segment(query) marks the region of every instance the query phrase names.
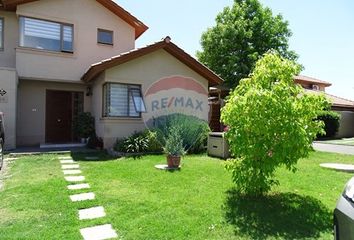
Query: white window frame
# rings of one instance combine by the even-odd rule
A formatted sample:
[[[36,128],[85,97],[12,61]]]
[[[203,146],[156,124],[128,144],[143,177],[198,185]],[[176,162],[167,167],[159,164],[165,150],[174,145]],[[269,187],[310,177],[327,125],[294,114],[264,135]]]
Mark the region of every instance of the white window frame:
[[[73,24],[65,23],[58,22],[44,19],[32,18],[33,17],[20,16],[20,47],[22,47],[34,49],[38,49],[48,51],[56,52],[73,53],[74,51],[74,26]],[[44,48],[38,48],[30,46],[26,46],[24,42],[24,21],[25,19],[29,19],[41,21],[50,23],[54,23],[60,25],[59,48],[59,50],[48,49]],[[64,49],[64,28],[66,27],[70,27],[71,29],[71,39],[72,49]]]
[[[4,33],[5,29],[4,24],[5,26],[5,21],[3,17],[0,17],[1,27],[2,25],[0,35],[1,42],[0,47],[0,51],[3,51],[4,49],[4,35],[5,35]]]
[[[142,112],[146,112],[146,108],[143,97],[141,89],[141,85],[133,84],[110,82],[108,82],[103,85],[103,108],[102,115],[103,117],[114,118],[141,118],[141,114]],[[113,85],[119,85],[126,86],[127,88],[127,102],[126,100],[127,106],[126,105],[125,108],[126,114],[124,115],[113,115],[110,111],[111,106],[109,101],[112,101],[110,100],[108,95],[110,91],[110,87]],[[137,92],[137,90],[140,94],[140,96],[133,96],[133,91]],[[136,114],[138,114],[139,115],[135,115],[131,114],[131,109],[134,109]],[[137,105],[140,105],[140,109],[137,109]]]

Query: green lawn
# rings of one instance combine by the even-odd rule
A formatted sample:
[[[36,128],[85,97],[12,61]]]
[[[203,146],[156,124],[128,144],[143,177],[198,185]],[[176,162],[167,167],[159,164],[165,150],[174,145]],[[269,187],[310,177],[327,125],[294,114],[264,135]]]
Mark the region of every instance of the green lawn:
[[[204,156],[186,156],[183,160],[182,170],[173,172],[154,170],[154,165],[165,161],[164,156],[146,156],[140,159],[130,159],[112,160],[101,157],[102,161],[85,161],[82,154],[73,155],[96,196],[96,200],[83,203],[71,203],[65,181],[56,155],[47,155],[23,157],[11,164],[4,186],[0,191],[0,239],[80,239],[79,228],[97,224],[111,223],[122,239],[275,239],[333,239],[332,230],[332,211],[345,183],[353,175],[322,169],[317,165],[322,162],[354,163],[354,156],[315,152],[307,159],[301,160],[298,165],[298,172],[294,174],[281,169],[277,173],[281,184],[268,197],[251,199],[238,196],[233,190],[230,174],[223,169],[222,161]],[[100,205],[105,208],[107,216],[99,220],[79,221],[77,217],[77,209]]]
[[[320,141],[320,143],[325,143],[334,144],[345,145],[354,146],[354,138],[341,138],[343,139],[330,140]]]

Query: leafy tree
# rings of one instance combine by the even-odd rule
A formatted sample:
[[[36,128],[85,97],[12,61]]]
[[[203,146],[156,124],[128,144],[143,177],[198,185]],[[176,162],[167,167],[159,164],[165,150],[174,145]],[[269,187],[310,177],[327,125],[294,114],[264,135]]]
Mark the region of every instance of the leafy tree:
[[[226,168],[232,172],[232,177],[238,191],[249,194],[258,195],[268,192],[274,184],[279,184],[273,175],[277,167],[284,166],[295,173],[297,161],[301,158],[307,157],[312,148],[312,142],[318,133],[323,133],[323,122],[315,119],[320,111],[329,107],[329,103],[324,95],[306,94],[302,88],[293,82],[293,76],[299,73],[301,67],[290,60],[284,59],[277,53],[266,53],[256,64],[255,68],[249,78],[242,79],[237,87],[231,94],[225,106],[222,110],[222,120],[229,128],[226,136],[229,142],[231,152],[236,159],[227,161]]]
[[[281,15],[273,16],[272,11],[268,8],[261,5],[258,0],[235,0],[232,7],[226,7],[216,18],[216,25],[204,32],[201,38],[202,51],[196,53],[199,60],[205,64],[223,78],[227,86],[233,88],[238,85],[240,79],[247,77],[254,67],[255,63],[264,54],[271,49],[278,51],[283,57],[293,60],[297,59],[295,52],[288,50],[288,39],[292,34],[288,27],[288,22],[283,20]]]

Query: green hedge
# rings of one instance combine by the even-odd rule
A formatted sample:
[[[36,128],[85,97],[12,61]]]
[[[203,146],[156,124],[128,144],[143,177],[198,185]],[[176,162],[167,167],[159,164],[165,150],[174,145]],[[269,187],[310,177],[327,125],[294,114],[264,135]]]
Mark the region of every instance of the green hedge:
[[[329,138],[334,137],[337,132],[339,128],[340,122],[340,115],[337,113],[333,111],[324,111],[320,113],[317,118],[318,120],[322,120],[325,124],[325,128],[324,129],[326,133],[325,135],[319,136],[317,137],[322,138]]]

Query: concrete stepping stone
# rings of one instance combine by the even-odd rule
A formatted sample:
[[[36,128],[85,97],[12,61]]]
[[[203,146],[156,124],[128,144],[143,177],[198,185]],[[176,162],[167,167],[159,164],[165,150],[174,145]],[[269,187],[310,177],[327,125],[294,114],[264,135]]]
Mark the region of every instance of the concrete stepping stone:
[[[104,224],[106,225],[102,225],[91,227],[80,229],[80,232],[84,240],[102,240],[114,238],[117,238],[118,236],[116,232],[113,228],[111,224]]]
[[[71,156],[62,156],[57,158],[60,160],[73,160]]]
[[[339,171],[350,172],[354,172],[354,165],[348,164],[329,163],[324,163],[320,164],[321,167],[335,170]]]
[[[69,185],[66,187],[70,190],[77,190],[86,189],[90,188],[90,185],[86,183],[82,183],[84,184],[75,184]]]
[[[66,165],[62,165],[62,169],[79,169],[79,165],[77,164],[70,164]]]
[[[79,219],[82,220],[93,219],[100,218],[106,216],[106,214],[103,207],[99,206],[100,207],[94,207],[86,209],[83,209],[79,210]]]
[[[64,175],[70,175],[81,174],[82,173],[81,170],[63,170]]]
[[[95,194],[91,192],[87,193],[83,193],[71,195],[70,196],[71,201],[75,202],[82,201],[91,200],[95,199]]]
[[[68,176],[64,178],[66,179],[65,180],[69,182],[77,182],[84,181],[85,179],[85,177],[83,176]]]
[[[63,164],[72,164],[76,162],[73,160],[60,160],[60,163]]]
[[[98,160],[99,158],[100,157],[92,156],[90,157],[85,157],[86,160]]]

